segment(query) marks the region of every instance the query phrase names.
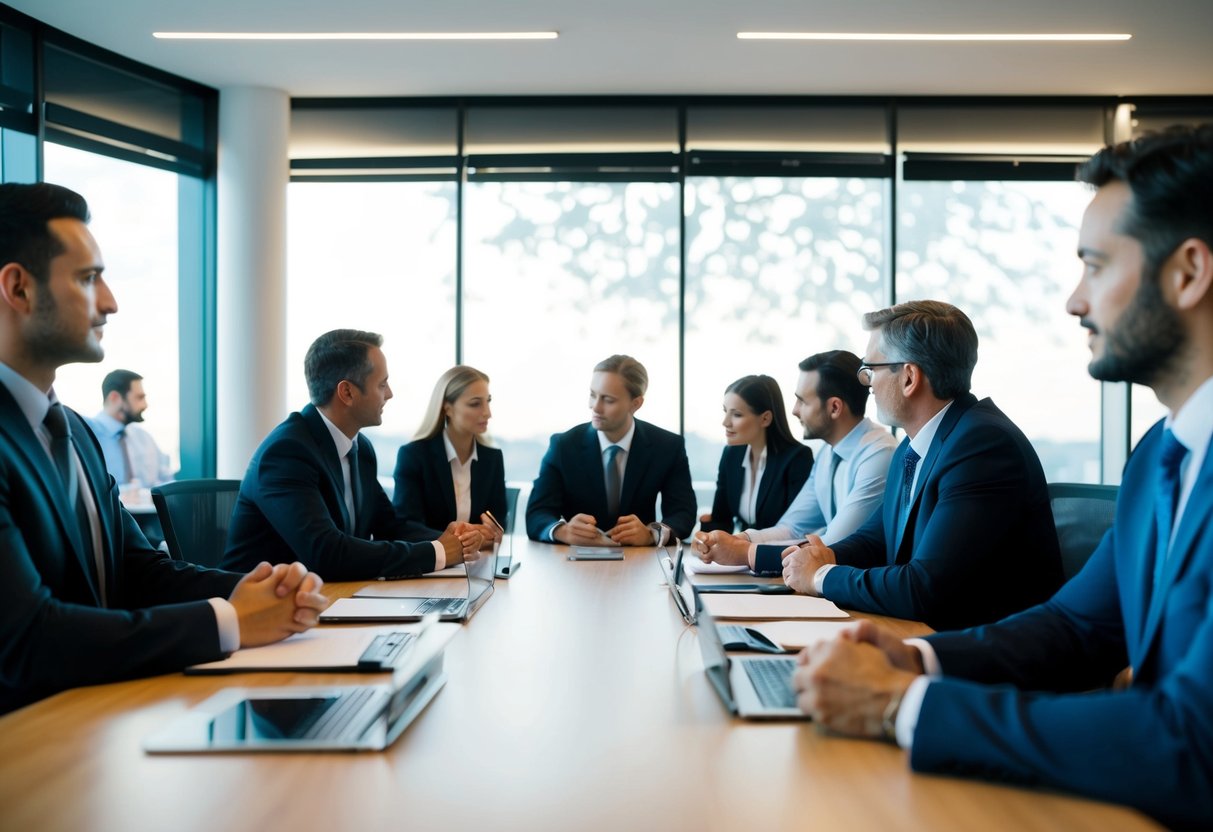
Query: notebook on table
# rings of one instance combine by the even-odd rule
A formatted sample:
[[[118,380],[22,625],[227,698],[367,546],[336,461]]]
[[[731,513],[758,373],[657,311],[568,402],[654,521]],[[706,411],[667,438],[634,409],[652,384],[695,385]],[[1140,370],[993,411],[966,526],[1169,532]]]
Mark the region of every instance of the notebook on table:
[[[273,671],[290,672],[389,672],[401,662],[415,641],[418,625],[391,625],[387,626],[356,628],[316,628],[272,644],[239,650],[222,660],[194,665],[185,669],[185,674],[196,675]]]

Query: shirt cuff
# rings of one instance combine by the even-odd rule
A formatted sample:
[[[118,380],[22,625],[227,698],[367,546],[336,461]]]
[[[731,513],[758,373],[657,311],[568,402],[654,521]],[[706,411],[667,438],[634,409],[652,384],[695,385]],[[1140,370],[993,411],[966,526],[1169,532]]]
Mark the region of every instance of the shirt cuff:
[[[445,550],[442,544],[436,539],[432,544],[434,548],[435,556],[434,568],[433,571],[442,571],[446,566]]]
[[[829,571],[834,568],[837,564],[825,564],[818,569],[814,575],[813,580],[813,594],[824,598],[824,580]]]
[[[226,653],[232,653],[239,649],[241,643],[239,621],[235,608],[230,602],[225,599],[216,597],[208,599],[214,611],[217,625],[220,651]]]
[[[925,674],[931,678],[939,678],[943,675],[941,666],[938,657],[931,644],[923,638],[909,638],[904,640],[905,644],[916,648],[920,652]]]
[[[754,543],[750,543],[747,552],[747,559],[749,568],[751,572],[757,572],[756,566],[757,564],[757,554],[758,544]]]
[[[566,521],[562,518],[551,524],[541,535],[541,539],[549,542],[558,543],[558,542],[554,536],[554,531],[562,525],[566,525]]]
[[[931,680],[926,676],[918,676],[911,683],[903,695],[895,723],[895,736],[897,744],[905,750],[911,750],[913,738],[925,694]]]

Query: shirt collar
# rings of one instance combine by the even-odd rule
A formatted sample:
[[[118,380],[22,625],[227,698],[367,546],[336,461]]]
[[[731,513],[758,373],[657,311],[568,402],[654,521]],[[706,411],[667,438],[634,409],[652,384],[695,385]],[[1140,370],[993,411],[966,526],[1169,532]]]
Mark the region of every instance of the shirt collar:
[[[1166,420],[1166,427],[1170,428],[1180,442],[1191,451],[1199,450],[1202,443],[1208,443],[1213,432],[1213,376],[1199,386],[1179,410],[1173,414],[1169,414]]]
[[[458,454],[451,441],[445,429],[442,433],[443,442],[445,449],[448,463],[458,461]],[[471,456],[468,461],[468,464],[478,460],[478,448],[479,442],[473,440],[473,450]]]
[[[751,470],[751,455],[747,446],[746,451],[743,455],[742,465],[743,469],[747,472]],[[758,468],[760,471],[765,469],[768,448],[764,446],[759,458]]]
[[[356,435],[355,439],[351,439],[332,423],[322,410],[317,407],[317,411],[332,436],[339,460],[345,458],[355,443]]]
[[[105,429],[108,434],[112,436],[116,436],[124,431],[127,426],[115,419],[109,414],[103,410],[96,415],[92,421],[99,426]]]
[[[944,416],[955,402],[951,400],[924,425],[910,442],[910,446],[920,458],[925,458],[932,444]]]
[[[865,416],[853,428],[837,445],[831,447],[832,452],[842,460],[848,459],[871,427],[872,422]]]
[[[0,362],[0,383],[6,387],[31,426],[35,431],[43,422],[52,402],[58,402],[53,387],[48,391],[39,390],[33,383],[2,362]]]
[[[636,426],[636,421],[633,417],[630,428],[624,436],[617,442],[611,442],[601,430],[596,431],[600,445],[600,451],[605,453],[606,449],[612,445],[617,445],[626,453],[630,451],[630,446],[633,439]]]

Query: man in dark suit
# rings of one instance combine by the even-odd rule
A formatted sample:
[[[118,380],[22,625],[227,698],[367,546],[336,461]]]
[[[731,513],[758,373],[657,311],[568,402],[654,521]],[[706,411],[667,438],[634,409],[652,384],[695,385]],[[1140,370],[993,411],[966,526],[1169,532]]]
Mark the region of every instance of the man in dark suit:
[[[58,367],[72,362],[98,362],[103,355],[100,339],[107,317],[118,309],[105,279],[99,247],[86,226],[89,211],[82,197],[57,185],[0,185],[0,714],[69,687],[179,670],[190,664],[215,660],[240,647],[269,643],[310,628],[328,602],[320,593],[322,582],[299,564],[273,566],[262,562],[246,576],[173,561],[150,546],[119,501],[117,485],[108,474],[98,442],[78,415],[60,404],[52,388]]]
[[[1066,307],[1090,332],[1093,378],[1150,385],[1170,414],[1143,437],[1125,468],[1113,524],[1083,570],[1045,603],[990,626],[903,643],[878,627],[864,626],[844,641],[820,644],[802,656],[796,679],[802,708],[834,730],[874,737],[882,733],[907,748],[915,770],[976,775],[1058,788],[1137,807],[1171,827],[1213,829],[1213,585],[1213,460],[1208,453],[1213,430],[1213,146],[1213,127],[1173,129],[1103,150],[1080,168],[1079,176],[1099,188],[1084,217],[1078,240],[1084,274]],[[1132,685],[1113,689],[1107,684],[1126,664],[1132,669]],[[1018,542],[1025,551],[1040,542],[1021,533]]]
[[[592,375],[590,399],[592,421],[552,437],[525,511],[530,539],[584,546],[607,545],[651,545],[654,537],[646,525],[656,520],[656,498],[662,499],[662,522],[673,535],[685,539],[695,523],[696,505],[683,438],[634,418],[634,413],[641,407],[648,383],[647,370],[630,356],[615,355],[597,364]]]
[[[991,621],[1044,600],[1062,583],[1060,555],[1043,471],[1034,449],[1019,429],[988,399],[978,401],[968,390],[977,355],[977,336],[967,315],[951,305],[935,301],[913,301],[865,315],[865,326],[872,332],[860,378],[871,387],[881,422],[905,429],[907,436],[892,457],[882,506],[855,532],[828,548],[815,535],[803,546],[785,553],[784,580],[798,591],[824,596],[844,607],[926,622],[936,629],[951,629]]]
[[[409,542],[411,526],[396,515],[377,478],[376,456],[370,442],[358,434],[362,428],[381,424],[383,407],[392,396],[381,335],[353,330],[333,330],[317,338],[305,356],[305,372],[311,403],[276,427],[258,448],[243,479],[231,522],[223,565],[236,569],[265,557],[293,557],[329,579],[343,581],[423,574],[456,564],[480,548],[481,535],[461,525],[428,542]]]

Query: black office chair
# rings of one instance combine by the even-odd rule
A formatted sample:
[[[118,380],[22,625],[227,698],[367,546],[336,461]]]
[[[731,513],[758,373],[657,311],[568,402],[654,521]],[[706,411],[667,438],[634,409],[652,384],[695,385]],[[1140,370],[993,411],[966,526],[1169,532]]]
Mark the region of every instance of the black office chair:
[[[172,558],[208,567],[218,567],[224,553],[229,526],[241,481],[226,479],[197,479],[166,483],[151,489],[152,498],[163,529],[166,544]]]
[[[1063,574],[1067,581],[1080,571],[1112,524],[1118,490],[1118,486],[1071,483],[1049,483],[1048,490],[1061,553]]]

